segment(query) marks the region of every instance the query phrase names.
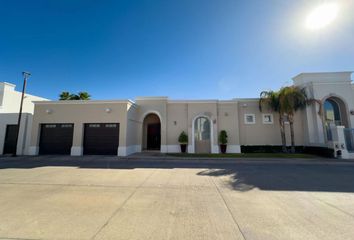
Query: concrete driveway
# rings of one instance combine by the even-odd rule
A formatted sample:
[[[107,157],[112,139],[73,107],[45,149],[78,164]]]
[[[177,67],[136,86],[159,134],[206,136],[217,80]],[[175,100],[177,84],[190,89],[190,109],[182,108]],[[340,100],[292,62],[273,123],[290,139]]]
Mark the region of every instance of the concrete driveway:
[[[122,162],[113,157],[89,157],[81,158],[59,157],[0,158],[0,239],[162,239],[204,239],[208,240],[223,239],[322,239],[339,240],[354,239],[354,164],[244,163],[220,164],[142,161],[138,162]]]

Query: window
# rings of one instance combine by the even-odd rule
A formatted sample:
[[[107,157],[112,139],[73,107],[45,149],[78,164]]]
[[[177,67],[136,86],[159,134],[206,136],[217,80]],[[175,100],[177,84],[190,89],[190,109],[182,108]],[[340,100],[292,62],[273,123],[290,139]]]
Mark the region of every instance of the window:
[[[325,120],[328,125],[332,124],[335,125],[342,125],[341,121],[339,105],[335,101],[331,99],[327,99],[324,104]]]
[[[256,123],[256,119],[255,114],[245,114],[244,116],[245,124],[254,124]]]
[[[62,123],[61,128],[71,128],[74,126],[71,124],[63,124]]]
[[[211,129],[209,120],[205,117],[200,117],[196,119],[194,124],[195,138],[196,141],[209,140],[210,140],[210,129]]]
[[[117,126],[117,124],[105,124],[105,127],[108,128],[116,128]]]
[[[56,124],[47,124],[46,123],[45,128],[56,128]]]
[[[273,124],[273,114],[262,114],[263,124]]]
[[[100,126],[100,124],[89,124],[89,127],[92,128],[99,128]]]

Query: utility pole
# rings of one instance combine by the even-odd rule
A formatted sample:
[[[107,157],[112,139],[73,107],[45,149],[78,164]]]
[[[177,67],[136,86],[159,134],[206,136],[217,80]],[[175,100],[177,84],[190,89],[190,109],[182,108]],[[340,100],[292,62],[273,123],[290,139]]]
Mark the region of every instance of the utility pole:
[[[19,135],[20,129],[21,120],[23,104],[24,97],[26,88],[27,80],[31,75],[31,73],[27,72],[22,72],[22,74],[24,78],[22,93],[21,97],[20,108],[18,118],[17,128],[16,143],[16,147],[15,152],[13,156],[17,156],[18,144]]]

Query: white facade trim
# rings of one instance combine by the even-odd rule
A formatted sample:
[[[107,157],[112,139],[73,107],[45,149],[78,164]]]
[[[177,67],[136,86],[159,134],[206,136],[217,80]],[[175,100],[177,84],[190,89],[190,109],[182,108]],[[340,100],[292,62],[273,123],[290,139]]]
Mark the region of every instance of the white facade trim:
[[[30,146],[29,149],[29,153],[28,151],[29,155],[34,155],[32,156],[37,155],[39,154],[39,147],[37,146]]]
[[[40,105],[47,105],[45,104],[52,105],[62,105],[79,104],[113,104],[122,103],[127,104],[129,103],[133,105],[136,105],[134,101],[127,99],[125,100],[79,100],[61,101],[33,101],[33,103]]]
[[[83,154],[83,147],[79,146],[72,146],[70,155],[73,156],[82,156]]]
[[[166,145],[167,148],[167,152],[170,153],[177,153],[181,152],[180,145]]]
[[[219,153],[219,145],[212,145],[211,153],[215,153],[215,154]]]
[[[167,153],[168,152],[168,148],[167,145],[161,145],[160,148],[160,152],[163,153]]]
[[[139,152],[141,149],[141,145],[132,145],[128,146],[119,146],[118,149],[118,156],[127,156],[132,154],[136,152]]]
[[[226,153],[241,153],[241,149],[240,145],[227,145]]]

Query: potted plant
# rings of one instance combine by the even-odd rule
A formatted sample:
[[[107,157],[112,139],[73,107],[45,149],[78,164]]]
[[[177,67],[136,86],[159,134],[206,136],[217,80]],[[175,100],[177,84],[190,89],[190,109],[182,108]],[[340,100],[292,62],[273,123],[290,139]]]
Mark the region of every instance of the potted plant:
[[[226,153],[227,145],[228,140],[226,139],[228,138],[227,133],[225,130],[221,130],[219,135],[219,139],[220,149],[221,153],[225,154]]]
[[[188,136],[183,130],[182,132],[179,136],[178,140],[180,144],[182,154],[183,153],[187,152],[186,151],[187,146],[188,142]]]

